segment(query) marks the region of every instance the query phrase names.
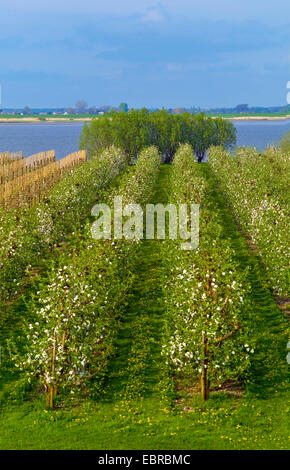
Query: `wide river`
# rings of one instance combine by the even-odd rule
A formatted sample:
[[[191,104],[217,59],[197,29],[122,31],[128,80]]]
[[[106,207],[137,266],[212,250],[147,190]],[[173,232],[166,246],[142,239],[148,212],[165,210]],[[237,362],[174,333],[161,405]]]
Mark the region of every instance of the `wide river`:
[[[55,150],[57,159],[62,158],[68,154],[78,150],[78,143],[83,123],[68,123],[0,123],[0,152],[8,150],[13,151],[23,150],[25,156],[47,150]],[[237,131],[237,146],[256,146],[261,152],[270,144],[277,144],[283,135],[290,130],[290,120],[282,121],[270,121],[260,120],[258,121],[233,121]]]

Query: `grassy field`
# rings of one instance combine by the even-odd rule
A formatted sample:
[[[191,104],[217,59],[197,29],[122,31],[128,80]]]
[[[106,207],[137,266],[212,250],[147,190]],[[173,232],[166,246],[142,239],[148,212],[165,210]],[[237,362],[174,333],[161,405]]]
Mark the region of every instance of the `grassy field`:
[[[46,410],[44,397],[35,392],[30,392],[23,398],[21,383],[16,390],[14,383],[18,376],[11,375],[10,369],[2,371],[1,382],[0,449],[156,449],[288,449],[289,397],[288,393],[285,330],[285,322],[269,290],[256,255],[250,252],[221,194],[217,188],[210,194],[224,215],[224,227],[237,253],[241,267],[251,267],[249,276],[252,287],[252,300],[260,322],[256,325],[259,347],[252,361],[252,369],[244,386],[212,393],[206,404],[201,402],[198,394],[192,394],[190,390],[182,389],[172,391],[172,400],[163,398],[163,371],[160,359],[160,344],[164,306],[161,289],[164,272],[159,241],[144,240],[138,246],[135,274],[136,281],[126,300],[125,312],[116,342],[116,353],[109,365],[104,388],[96,400],[90,399],[60,401],[54,411]],[[38,268],[40,272],[23,297],[6,306],[0,317],[0,344],[8,337],[17,337],[21,316],[30,314],[27,300],[36,289],[38,284],[46,281],[46,268],[51,260],[46,258]],[[154,202],[166,203],[168,198],[168,180],[171,170],[171,165],[162,165],[155,190]],[[199,172],[208,179],[213,178],[207,164],[201,164]],[[12,399],[6,400],[9,389],[13,390]],[[58,256],[54,251],[49,258]]]

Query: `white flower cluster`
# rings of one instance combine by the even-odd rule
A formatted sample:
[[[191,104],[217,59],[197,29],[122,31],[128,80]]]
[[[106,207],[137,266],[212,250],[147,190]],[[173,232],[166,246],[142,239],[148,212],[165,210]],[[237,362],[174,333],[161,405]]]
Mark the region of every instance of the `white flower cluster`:
[[[234,158],[220,147],[213,147],[210,151],[209,163],[219,183],[222,190],[229,201],[232,209],[243,230],[248,233],[254,246],[258,251],[265,269],[266,273],[272,284],[273,289],[280,295],[289,296],[289,267],[287,261],[289,257],[289,181],[290,159],[288,155],[272,148],[267,149],[263,155],[259,154],[254,148],[238,149]]]
[[[209,180],[205,181],[199,164],[193,162],[192,149],[188,146],[181,146],[174,160],[173,183],[175,201],[191,203],[201,202],[200,227],[200,242],[198,250],[187,252],[177,251],[175,241],[165,241],[163,253],[170,270],[170,275],[166,274],[165,294],[166,308],[165,333],[163,341],[162,354],[167,364],[176,371],[195,378],[206,368],[211,382],[220,384],[227,379],[233,379],[240,376],[250,363],[250,356],[254,349],[250,347],[249,330],[245,316],[245,310],[249,303],[249,289],[245,276],[234,261],[234,254],[229,246],[229,242],[223,239],[221,224],[219,220],[218,209],[208,196],[212,191]]]
[[[123,152],[115,148],[108,148],[100,155],[67,173],[64,178],[53,187],[46,199],[33,208],[10,209],[6,211],[0,210],[0,299],[7,298],[13,291],[15,294],[15,281],[17,286],[26,271],[26,267],[35,263],[39,257],[49,246],[62,240],[69,232],[73,231],[75,226],[88,211],[104,189],[108,187],[114,179],[126,165],[126,158]]]
[[[134,203],[139,204],[150,201],[150,197],[152,193],[152,188],[157,178],[161,162],[161,157],[158,150],[154,145],[141,151],[138,157],[136,165],[133,168],[133,174],[126,186],[122,191],[123,203],[126,204]],[[116,192],[112,192],[111,199],[119,193],[117,189]]]
[[[13,357],[16,366],[26,373],[29,380],[36,378],[42,383],[46,392],[55,394],[62,389],[73,394],[92,378],[97,379],[105,368],[112,351],[122,309],[122,302],[126,293],[133,281],[132,266],[135,261],[136,251],[134,242],[118,240],[114,241],[100,241],[92,240],[90,232],[85,230],[76,246],[68,246],[62,257],[58,267],[50,269],[48,283],[37,292],[37,298],[33,304],[35,321],[27,325],[27,341],[25,353],[15,353]],[[143,152],[136,165],[121,183],[118,189],[124,197],[136,186],[136,180],[141,182],[138,203],[143,204],[148,202],[153,193],[157,170],[160,163],[160,157],[154,147]],[[112,189],[104,196],[109,198]],[[108,156],[113,154],[108,151]]]

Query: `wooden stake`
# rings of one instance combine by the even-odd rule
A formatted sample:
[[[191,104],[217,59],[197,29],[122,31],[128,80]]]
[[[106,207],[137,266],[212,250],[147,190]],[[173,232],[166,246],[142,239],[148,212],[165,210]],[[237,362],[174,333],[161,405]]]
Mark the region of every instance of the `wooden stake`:
[[[210,385],[210,383],[208,377],[208,365],[209,361],[208,352],[208,342],[205,333],[203,333],[202,342],[203,346],[204,358],[201,376],[201,391],[202,401],[205,401],[209,399]]]

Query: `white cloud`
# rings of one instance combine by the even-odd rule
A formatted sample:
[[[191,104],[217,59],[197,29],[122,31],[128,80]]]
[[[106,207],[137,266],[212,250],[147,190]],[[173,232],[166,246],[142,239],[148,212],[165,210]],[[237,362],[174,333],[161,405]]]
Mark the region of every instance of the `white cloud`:
[[[166,18],[165,12],[164,12],[162,7],[159,5],[156,6],[151,8],[147,10],[145,14],[141,17],[141,21],[143,22],[150,23],[150,22],[155,23],[163,22]]]

